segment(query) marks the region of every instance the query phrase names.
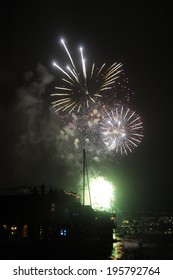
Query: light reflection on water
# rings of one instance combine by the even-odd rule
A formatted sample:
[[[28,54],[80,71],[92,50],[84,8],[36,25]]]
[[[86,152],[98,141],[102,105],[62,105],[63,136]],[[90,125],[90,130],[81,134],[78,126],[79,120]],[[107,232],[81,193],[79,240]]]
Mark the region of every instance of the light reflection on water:
[[[113,246],[111,254],[110,259],[114,260],[118,260],[123,258],[124,255],[123,250],[123,244],[121,236],[118,232],[117,233],[115,229],[114,228],[113,235]]]
[[[140,235],[122,235],[122,234],[115,231],[113,234],[113,238],[115,242],[114,241],[113,246],[109,259],[116,260],[124,259],[127,260],[147,260],[145,259],[152,260],[163,260],[161,259],[168,260],[173,259],[173,236],[157,235],[158,234],[148,235],[144,235],[146,234]]]

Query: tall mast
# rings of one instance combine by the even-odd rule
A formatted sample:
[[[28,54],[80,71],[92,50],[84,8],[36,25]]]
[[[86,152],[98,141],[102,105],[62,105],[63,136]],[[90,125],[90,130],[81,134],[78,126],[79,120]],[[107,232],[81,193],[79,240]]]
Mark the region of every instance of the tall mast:
[[[91,197],[89,182],[88,170],[87,163],[85,149],[83,149],[83,205],[85,205],[85,187],[86,183],[85,180],[86,182],[85,177],[87,180],[87,184],[89,196],[90,205],[92,208]]]
[[[83,149],[83,205],[85,205],[85,176],[86,166],[85,159],[86,161],[85,156],[85,149]]]

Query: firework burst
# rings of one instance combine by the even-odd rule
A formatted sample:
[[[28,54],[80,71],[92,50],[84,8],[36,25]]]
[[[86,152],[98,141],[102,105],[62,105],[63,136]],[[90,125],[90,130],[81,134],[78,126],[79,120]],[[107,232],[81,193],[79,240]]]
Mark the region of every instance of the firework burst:
[[[80,59],[76,61],[73,59],[64,41],[60,40],[70,63],[67,69],[62,67],[54,62],[54,66],[58,69],[61,75],[59,76],[61,80],[58,86],[55,87],[55,92],[51,94],[53,99],[52,103],[52,111],[55,112],[60,121],[57,133],[57,140],[59,153],[66,162],[79,162],[81,159],[81,154],[84,147],[86,149],[90,159],[95,162],[98,163],[116,153],[117,160],[119,155],[126,155],[139,145],[143,137],[143,125],[139,115],[127,107],[127,105],[132,93],[129,86],[128,79],[125,75],[121,63],[114,63],[108,68],[105,63],[99,68],[96,67],[94,62],[91,66],[87,65],[82,48],[80,48]]]
[[[51,102],[55,112],[65,112],[69,114],[73,112],[76,114],[82,111],[83,112],[91,107],[108,91],[109,91],[115,87],[116,81],[119,77],[119,74],[123,71],[121,63],[116,63],[112,64],[108,69],[105,63],[99,68],[96,67],[95,63],[93,63],[89,70],[86,66],[86,61],[83,54],[83,50],[84,49],[80,48],[80,60],[81,62],[80,67],[77,68],[71,55],[63,39],[61,42],[66,52],[70,62],[70,66],[67,66],[67,69],[65,70],[56,63],[54,62],[54,66],[58,68],[63,75],[62,80],[63,81],[62,86],[55,87],[55,93],[50,94],[55,99]]]
[[[116,153],[124,154],[128,154],[128,152],[132,152],[133,149],[138,146],[138,145],[141,141],[143,137],[143,125],[140,117],[136,112],[129,109],[122,105],[116,105],[114,109],[107,111],[105,108],[105,113],[100,123],[101,127],[101,133],[103,140],[104,144],[105,144],[108,151],[110,152],[114,150],[115,150]]]

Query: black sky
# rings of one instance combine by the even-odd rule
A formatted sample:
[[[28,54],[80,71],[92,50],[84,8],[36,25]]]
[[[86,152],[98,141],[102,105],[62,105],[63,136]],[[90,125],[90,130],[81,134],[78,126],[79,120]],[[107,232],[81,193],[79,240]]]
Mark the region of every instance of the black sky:
[[[68,167],[58,161],[56,156],[55,123],[49,116],[49,98],[51,91],[51,83],[56,73],[51,64],[54,59],[63,59],[61,49],[58,40],[62,35],[67,40],[70,50],[75,53],[80,43],[85,47],[87,55],[91,61],[96,60],[101,63],[106,62],[110,64],[116,61],[122,62],[134,93],[132,104],[142,117],[144,126],[144,138],[142,143],[128,158],[119,163],[118,168],[115,163],[115,170],[111,167],[111,177],[118,177],[118,182],[122,189],[122,205],[139,206],[158,208],[163,210],[172,208],[172,185],[171,170],[172,148],[172,130],[171,113],[172,109],[171,46],[172,22],[171,7],[161,4],[154,5],[146,4],[128,7],[124,4],[116,4],[120,1],[101,1],[97,3],[85,1],[74,3],[69,5],[58,1],[24,1],[1,1],[1,22],[0,81],[1,85],[0,98],[1,142],[1,170],[0,183],[1,187],[31,184],[31,185],[44,183],[49,184],[68,184]]]

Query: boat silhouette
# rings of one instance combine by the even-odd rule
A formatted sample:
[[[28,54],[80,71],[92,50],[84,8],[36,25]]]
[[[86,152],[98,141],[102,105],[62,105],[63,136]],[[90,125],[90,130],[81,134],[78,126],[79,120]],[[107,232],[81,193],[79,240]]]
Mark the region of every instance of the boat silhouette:
[[[92,209],[92,201],[89,184],[88,173],[85,150],[83,150],[83,196],[82,203],[76,199],[77,195],[74,193],[70,193],[55,189],[47,188],[43,185],[31,189],[26,187],[14,189],[10,191],[6,189],[6,193],[0,195],[0,243],[1,247],[0,258],[4,259],[84,259],[105,258],[112,247],[113,241],[113,231],[116,227],[116,214],[100,211]],[[90,205],[85,205],[85,199],[86,185],[89,193],[90,201]]]

